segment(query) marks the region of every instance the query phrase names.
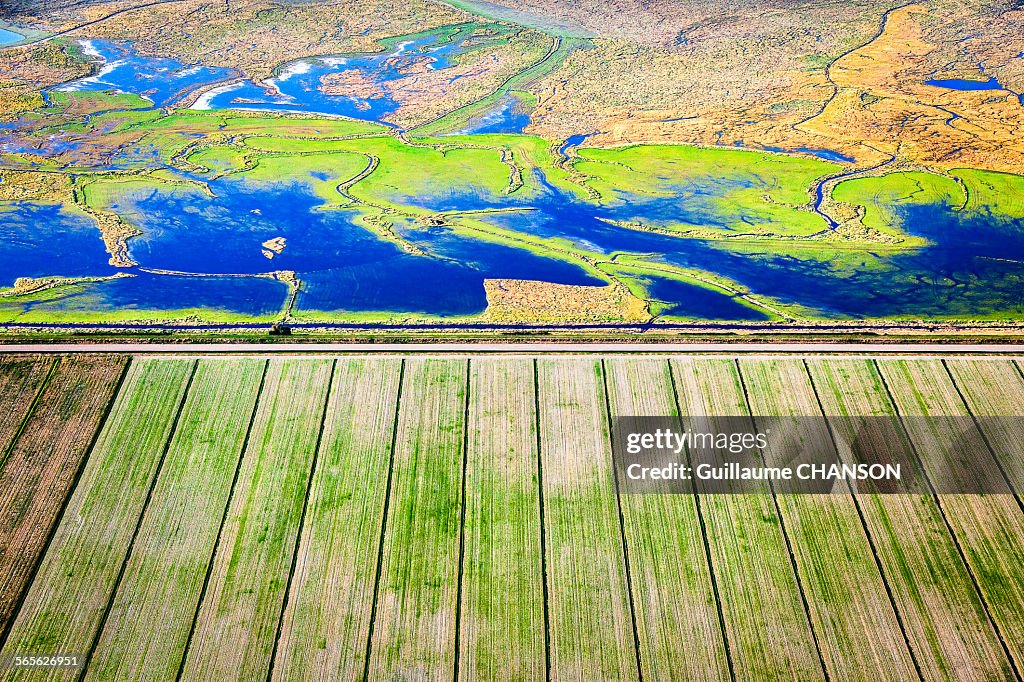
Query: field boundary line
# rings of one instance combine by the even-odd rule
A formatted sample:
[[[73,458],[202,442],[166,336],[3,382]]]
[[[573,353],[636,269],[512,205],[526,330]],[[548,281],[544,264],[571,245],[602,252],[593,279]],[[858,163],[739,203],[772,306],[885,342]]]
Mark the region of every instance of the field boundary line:
[[[326,419],[332,393],[335,387],[335,380],[337,369],[337,359],[331,362],[331,373],[323,405],[317,438],[315,443],[309,476],[306,487],[293,554],[285,587],[277,625],[266,676],[266,682],[271,681],[281,636],[284,619],[289,600],[294,573],[301,547],[309,499],[316,473],[326,423]]]
[[[624,559],[626,583],[634,645],[635,657],[639,682],[643,682],[643,673],[641,665],[641,656],[638,630],[627,539],[624,528],[625,524],[622,510],[617,467],[615,463],[614,448],[614,438],[607,376],[608,372],[605,360],[602,358],[599,365],[601,370],[604,408],[604,414],[608,431],[609,449],[616,506],[619,521],[620,539]]]
[[[404,383],[406,362],[403,357],[400,364],[395,413],[392,430],[392,437],[390,446],[388,470],[384,495],[384,505],[381,520],[376,569],[364,660],[364,669],[362,679],[365,682],[369,681],[369,670],[371,661],[372,645],[378,598],[382,569],[384,548],[393,476],[394,463]]]
[[[234,473],[214,545],[208,561],[203,583],[201,588],[184,648],[182,653],[178,671],[175,678],[177,682],[181,680],[202,605],[205,598],[212,572],[214,560],[221,541],[222,533],[233,498],[236,485],[258,411],[265,384],[265,380],[269,369],[269,360],[265,360],[264,367],[254,402],[250,418],[236,464]]]
[[[768,356],[790,355],[807,356],[838,354],[857,356],[892,355],[934,356],[955,355],[1015,355],[1024,358],[1024,344],[964,343],[917,343],[897,340],[891,343],[764,342],[682,342],[622,341],[509,342],[491,341],[469,342],[410,342],[382,341],[378,343],[350,342],[240,343],[210,342],[118,342],[39,343],[0,343],[0,354],[24,354],[127,353],[142,355],[181,355],[268,354],[301,356],[311,354],[336,355],[391,354],[398,355],[421,354],[456,355],[513,354],[525,355],[570,354],[713,354],[731,356],[763,355]]]
[[[695,482],[691,482],[697,516],[701,534],[701,538],[709,571],[709,576],[715,601],[718,618],[722,634],[727,664],[731,681],[736,682],[736,676],[721,598],[715,569],[710,548],[705,521],[703,515],[699,490]],[[666,360],[673,398],[673,403],[677,412],[676,421],[682,429],[682,411],[674,372],[671,360]],[[688,442],[685,447],[687,465],[693,472],[692,454]]]
[[[844,483],[851,498],[867,540],[869,548],[899,627],[902,637],[920,681],[925,682],[922,670],[908,636],[903,617],[898,607],[888,578],[885,571],[884,566],[878,555],[877,549],[857,495],[852,488],[850,483],[847,479]],[[839,457],[839,448],[830,417],[826,413],[813,377],[806,360],[802,360],[802,365],[807,376],[820,412],[825,421],[827,431],[837,457]]]
[[[44,378],[34,395],[9,444],[5,449],[0,460],[0,471],[3,470],[10,455],[14,450],[35,410],[42,395],[49,384],[60,362],[60,357],[54,357]]]
[[[782,533],[798,590],[814,645],[826,682],[830,682],[832,678],[824,660],[819,640],[811,617],[809,605],[796,561],[794,552],[772,481],[769,477],[768,484],[771,498],[779,520],[779,526]],[[746,382],[738,360],[733,360],[743,395],[745,408],[752,424],[757,428],[756,420],[753,415]],[[767,466],[763,450],[758,448],[761,458],[761,464]]]
[[[534,385],[534,414],[536,448],[538,493],[540,532],[542,599],[544,627],[545,680],[550,680],[551,674],[550,629],[549,598],[546,549],[546,528],[543,485],[542,442],[540,416],[539,375],[538,362],[534,357],[532,362]]]
[[[37,576],[38,570],[44,558],[48,552],[53,539],[63,520],[68,505],[76,490],[87,463],[91,457],[96,444],[105,427],[107,420],[120,393],[132,363],[132,356],[127,356],[124,367],[105,408],[97,427],[80,462],[53,524],[22,591],[15,604],[8,622],[0,636],[0,650],[5,646],[11,630],[24,603],[26,597]]]
[[[1021,682],[1021,676],[1014,658],[992,613],[987,599],[982,591],[973,567],[968,562],[959,538],[949,521],[944,507],[924,464],[924,460],[920,455],[917,445],[913,440],[906,426],[903,415],[889,387],[888,382],[876,361],[873,361],[875,371],[879,377],[900,424],[901,428],[909,443],[923,477],[926,482],[944,523],[951,537],[961,561],[965,568],[985,613],[1010,666],[1015,680]]]
[[[464,564],[465,536],[466,488],[468,461],[469,418],[471,383],[471,360],[467,357],[466,368],[465,396],[463,414],[462,465],[462,473],[460,495],[459,545],[454,639],[455,646],[454,653],[454,666],[453,681],[458,682],[460,677],[461,625]]]
[[[1021,359],[1011,359],[1011,364],[1023,380],[1024,378],[1024,369],[1021,368]]]
[[[191,387],[199,366],[199,360],[194,360],[193,365],[165,443],[151,481],[149,485],[144,503],[138,518],[116,579],[108,596],[104,611],[95,631],[78,678],[80,682],[84,680],[110,613],[129,561],[133,553],[138,534],[150,505],[154,490],[159,480],[163,465],[178,430],[181,416],[190,396]]]
[[[977,430],[990,453],[1001,475],[1006,483],[1016,502],[1023,515],[1024,513],[1024,504],[1011,479],[1004,468],[996,451],[985,432],[956,380],[948,366],[946,359],[941,359],[940,363],[949,378],[955,389],[958,397],[970,416]]]

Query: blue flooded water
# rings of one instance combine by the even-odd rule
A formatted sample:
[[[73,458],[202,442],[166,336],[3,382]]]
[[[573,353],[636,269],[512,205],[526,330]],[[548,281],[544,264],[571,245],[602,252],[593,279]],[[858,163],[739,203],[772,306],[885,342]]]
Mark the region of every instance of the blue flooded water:
[[[557,153],[564,158],[568,158],[568,151],[571,149],[580,147],[587,139],[597,133],[588,133],[586,134],[577,134],[568,137],[562,145],[558,148]]]
[[[772,146],[762,146],[758,148],[766,151],[786,154],[799,153],[805,153],[828,161],[840,163],[852,163],[856,160],[849,156],[836,151],[827,149],[806,147],[804,146],[792,148],[788,148]],[[741,142],[737,142],[734,146],[741,147],[745,147]]]
[[[131,255],[146,268],[217,275],[207,278],[151,274],[132,268],[133,277],[92,284],[25,307],[57,311],[174,310],[204,308],[254,316],[277,315],[288,296],[284,283],[252,276],[276,270],[295,270],[303,284],[298,300],[298,311],[391,311],[453,316],[480,313],[485,306],[484,278],[532,279],[567,284],[601,284],[574,265],[521,250],[460,237],[449,229],[399,226],[399,232],[431,255],[413,256],[361,227],[355,211],[324,209],[305,183],[258,185],[235,179],[211,181],[214,198],[195,190],[137,191],[111,207],[145,232],[130,242]],[[567,239],[584,249],[616,258],[616,254],[639,254],[652,261],[716,273],[763,295],[814,308],[836,317],[929,316],[974,316],[996,311],[1024,313],[1024,222],[980,213],[961,213],[944,204],[889,207],[904,230],[931,240],[933,245],[899,253],[856,254],[839,250],[833,259],[788,242],[776,249],[677,237],[623,228],[608,221],[707,226],[728,230],[735,225],[767,226],[767,217],[743,214],[728,200],[729,192],[752,185],[752,180],[708,178],[642,195],[621,192],[600,205],[583,202],[534,175],[541,191],[504,197],[482,193],[441,191],[425,196],[394,195],[394,201],[438,211],[517,209],[485,218],[492,223],[521,233]],[[215,89],[200,99],[201,106],[299,110],[375,120],[398,107],[385,88],[366,97],[326,95],[319,88],[322,76],[347,71],[361,75],[364,86],[381,86],[418,68],[446,69],[458,53],[481,39],[466,27],[395,41],[384,54],[294,61],[264,87],[249,83]],[[86,216],[52,206],[20,202],[0,207],[0,273],[6,286],[19,276],[106,276],[114,273],[94,223]],[[130,47],[92,41],[85,50],[104,62],[97,75],[62,87],[83,90],[117,90],[147,97],[154,107],[173,103],[197,88],[226,79],[231,72],[136,56]],[[759,320],[767,317],[723,292],[671,279],[649,276],[642,280],[668,316],[714,320]],[[501,99],[495,109],[472,123],[470,132],[514,132],[530,120],[511,99]],[[929,85],[975,90],[999,88],[990,81],[929,81]],[[288,240],[283,252],[268,261],[260,244],[276,236]],[[828,149],[794,149],[836,162],[851,159]],[[557,151],[565,157],[590,135],[572,135]],[[132,148],[133,163],[152,157],[155,149]],[[76,143],[58,136],[47,143],[56,149]]]
[[[230,78],[233,72],[228,69],[185,64],[169,58],[144,57],[136,54],[130,44],[116,44],[99,40],[89,40],[82,43],[83,54],[101,64],[99,70],[91,76],[56,87],[55,91],[116,91],[140,96],[149,101],[153,108],[165,107],[181,99],[198,88]]]
[[[259,83],[241,79],[230,69],[184,64],[173,59],[141,56],[129,42],[116,44],[100,40],[82,41],[83,54],[99,64],[96,74],[53,88],[57,91],[114,91],[142,96],[156,108],[172,105],[198,89],[222,83],[219,87],[211,87],[198,98],[191,108],[204,110],[237,109],[279,112],[294,112],[344,117],[386,123],[385,118],[400,106],[388,84],[424,71],[443,71],[453,66],[457,58],[468,50],[504,41],[502,30],[492,25],[482,30],[478,24],[464,24],[384,41],[385,52],[305,58],[285,64],[275,77]],[[529,123],[530,114],[516,95],[509,93],[500,99],[493,108],[471,122],[465,133],[520,133]],[[460,78],[454,74],[448,84]]]
[[[792,151],[806,153],[828,161],[843,163],[853,163],[854,159],[847,155],[831,150],[818,148],[798,147]]]
[[[421,199],[417,204],[436,210],[469,210],[473,208],[523,208],[517,211],[490,214],[482,219],[508,229],[542,237],[566,239],[584,249],[614,258],[618,254],[645,254],[652,261],[716,273],[749,288],[754,293],[812,307],[834,317],[850,317],[982,315],[986,312],[1024,311],[1024,222],[980,213],[963,213],[945,204],[890,206],[898,224],[908,233],[929,239],[933,244],[918,249],[875,254],[856,254],[838,249],[834,257],[820,255],[828,246],[810,243],[803,253],[795,243],[771,248],[685,238],[623,228],[607,221],[642,220],[649,224],[688,223],[726,228],[735,217],[723,213],[721,200],[735,185],[709,181],[679,188],[677,196],[657,197],[620,194],[616,200],[600,205],[585,204],[545,182],[541,194],[524,200],[465,193]],[[721,292],[670,280],[652,280],[651,296],[669,304],[668,315],[700,319],[763,319],[762,315]]]
[[[960,212],[944,204],[889,206],[902,229],[933,241],[920,249],[872,254],[838,249],[830,256],[822,243],[803,251],[795,243],[771,247],[683,238],[623,228],[607,221],[641,217],[652,223],[667,217],[709,225],[714,219],[714,193],[729,191],[725,185],[706,184],[706,205],[677,198],[623,195],[602,205],[584,203],[546,183],[529,200],[469,193],[419,201],[420,205],[436,204],[438,210],[494,208],[518,209],[485,217],[491,223],[526,234],[567,239],[582,248],[615,259],[624,254],[639,254],[651,261],[716,273],[749,288],[753,293],[811,307],[837,318],[977,316],[990,312],[1024,313],[1024,222],[976,212]],[[255,184],[227,178],[211,182],[215,198],[196,190],[135,191],[111,206],[146,233],[130,242],[131,255],[146,268],[219,275],[295,270],[303,284],[298,300],[298,311],[391,311],[453,316],[480,313],[485,306],[484,278],[527,279],[581,285],[601,284],[575,265],[513,248],[464,238],[445,227],[395,226],[399,233],[428,252],[429,257],[411,255],[360,226],[355,211],[324,208],[306,184]],[[146,274],[135,268],[136,277],[90,285],[59,299],[29,306],[57,311],[138,309],[171,310],[199,307],[257,316],[277,314],[288,296],[284,283],[252,277],[189,277]],[[15,204],[4,212],[0,236],[12,246],[0,252],[0,270],[9,276],[97,276],[113,274],[95,228],[87,218],[46,205]],[[761,320],[767,317],[724,292],[655,275],[640,278],[668,317],[715,320]],[[275,237],[287,239],[285,250],[270,261],[263,254],[262,242]],[[37,225],[55,226],[41,234]]]
[[[13,31],[0,27],[0,45],[6,45],[18,42],[26,37]]]
[[[931,240],[930,246],[889,254],[839,255],[832,261],[766,251],[743,254],[721,252],[714,271],[746,281],[753,290],[819,308],[841,315],[859,317],[898,316],[980,316],[991,312],[1024,313],[1024,220],[995,217],[984,212],[963,213],[946,204],[911,204],[893,208],[901,227],[908,232]]]
[[[671,303],[661,312],[662,316],[678,317],[692,319],[722,321],[764,321],[770,319],[767,313],[750,307],[741,303],[722,292],[677,280],[651,277],[641,279],[652,299]]]
[[[477,26],[468,24],[416,35],[384,41],[388,49],[382,53],[345,55],[302,59],[286,64],[277,76],[264,82],[240,81],[223,86],[204,94],[195,104],[196,109],[219,109],[238,108],[265,111],[316,113],[379,122],[401,106],[386,84],[412,76],[423,70],[442,71],[452,66],[456,57],[467,50],[498,39],[495,35],[479,35]]]
[[[11,286],[17,277],[62,276],[66,277],[105,276],[117,271],[108,264],[108,256],[95,223],[89,216],[56,205],[27,202],[13,202],[0,205],[0,265],[0,286]]]
[[[279,315],[287,297],[287,290],[284,284],[267,279],[168,276],[151,274],[134,269],[132,277],[109,280],[62,292],[55,299],[28,303],[23,306],[25,311],[45,312],[49,314],[111,312],[138,310],[152,310],[184,311],[202,309],[207,313],[243,314],[254,317]]]
[[[925,81],[926,85],[943,88],[964,91],[974,91],[1001,90],[1003,88],[996,78],[991,77],[986,80],[974,79],[930,79]]]
[[[452,133],[456,135],[473,134],[521,134],[530,123],[531,113],[525,106],[521,98],[511,93],[501,97],[492,109],[479,116],[474,117],[469,120],[467,126]]]
[[[422,229],[409,232],[410,238],[431,253],[431,257],[413,256],[358,225],[356,211],[319,208],[321,203],[304,184],[251,184],[241,180],[223,179],[210,183],[217,197],[211,198],[198,191],[141,191],[110,207],[126,216],[146,234],[131,241],[132,257],[146,267],[172,271],[223,274],[255,274],[278,270],[295,270],[304,284],[298,300],[299,310],[423,312],[442,316],[480,313],[486,306],[483,284],[485,278],[541,279],[566,284],[601,284],[573,265],[537,256],[522,250],[460,238],[447,229]],[[181,307],[173,287],[153,289],[152,309],[167,309]],[[269,261],[263,254],[262,242],[277,237],[287,239],[284,251]],[[219,287],[241,286],[251,279],[219,280]],[[278,289],[276,304],[279,308],[283,293]]]

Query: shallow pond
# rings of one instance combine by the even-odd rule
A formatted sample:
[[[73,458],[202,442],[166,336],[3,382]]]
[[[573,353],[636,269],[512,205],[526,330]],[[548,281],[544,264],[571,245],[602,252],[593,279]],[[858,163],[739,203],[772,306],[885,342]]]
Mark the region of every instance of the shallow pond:
[[[130,241],[132,257],[145,267],[176,272],[253,275],[278,270],[294,270],[304,285],[298,300],[298,309],[330,311],[390,311],[458,315],[478,313],[485,309],[484,278],[542,279],[563,284],[600,284],[578,267],[513,248],[458,237],[446,229],[419,229],[409,235],[432,256],[412,256],[393,243],[382,240],[358,224],[359,213],[351,210],[323,209],[306,184],[253,184],[242,180],[222,179],[209,183],[216,195],[213,199],[197,191],[136,191],[110,206],[139,226],[145,234]],[[170,288],[165,299],[162,289],[155,289],[150,306],[159,310],[181,307]],[[284,251],[268,260],[262,242],[279,237],[286,239]],[[217,280],[217,287],[230,288],[232,280]],[[236,278],[239,287],[252,278]]]
[[[140,96],[149,101],[153,108],[165,107],[183,98],[198,88],[230,78],[233,73],[230,69],[208,67],[194,64],[189,65],[173,59],[139,56],[129,44],[116,44],[100,40],[89,40],[82,43],[83,53],[101,66],[94,75],[53,88],[57,91],[116,91]]]
[[[145,231],[130,241],[131,255],[145,268],[212,276],[146,275],[91,285],[60,300],[28,306],[58,310],[177,309],[200,307],[249,315],[273,315],[288,298],[285,284],[252,276],[279,270],[294,270],[304,284],[297,303],[300,311],[389,311],[454,316],[480,313],[485,306],[484,278],[512,278],[584,285],[601,284],[576,265],[519,249],[460,236],[448,228],[396,224],[398,232],[428,253],[428,257],[411,255],[362,227],[354,210],[325,208],[304,183],[258,184],[227,178],[210,182],[213,198],[197,190],[131,190],[109,206]],[[755,293],[814,308],[835,317],[983,315],[992,312],[1024,311],[1024,222],[977,212],[961,212],[942,204],[889,206],[905,231],[931,239],[932,245],[909,251],[869,253],[834,250],[823,244],[767,246],[684,238],[623,228],[608,221],[642,219],[655,223],[668,216],[709,225],[714,219],[716,189],[713,182],[689,199],[626,195],[600,205],[582,202],[548,184],[528,200],[468,193],[426,198],[417,203],[443,210],[479,208],[522,209],[487,215],[486,222],[525,234],[563,238],[592,253],[602,253],[612,260],[631,253],[658,262],[715,273],[744,285]],[[0,252],[0,269],[11,283],[16,276],[99,276],[113,274],[95,228],[86,217],[48,205],[21,203],[6,206],[1,236],[9,246]],[[759,320],[765,316],[720,291],[651,274],[640,278],[670,316],[711,320]],[[286,239],[283,251],[269,260],[262,242],[279,237]]]
[[[960,212],[945,204],[906,205],[889,207],[903,230],[933,242],[919,249],[874,254],[830,249],[827,244],[808,243],[804,248],[789,241],[774,248],[678,237],[620,227],[609,222],[641,220],[649,224],[684,222],[700,225],[727,225],[720,200],[733,187],[727,182],[704,182],[678,188],[679,196],[660,198],[619,193],[617,200],[597,206],[580,201],[545,182],[542,194],[527,201],[465,194],[429,198],[419,203],[438,210],[467,210],[471,207],[511,208],[518,205],[527,210],[492,214],[483,219],[505,228],[539,236],[564,238],[587,250],[612,257],[619,253],[648,254],[651,260],[717,273],[750,288],[753,292],[822,310],[833,317],[980,315],[996,311],[1024,311],[1024,222],[978,212]],[[696,294],[683,286],[656,282],[653,297],[673,304],[671,315],[709,319],[757,319],[758,313],[741,307],[733,298],[714,292]]]
[[[6,45],[18,42],[26,37],[13,31],[0,27],[0,45]]]
[[[473,134],[518,134],[523,132],[530,122],[530,112],[519,97],[510,93],[501,97],[492,109],[478,116],[470,118],[465,127],[452,133],[456,135]]]
[[[974,91],[1001,90],[1003,88],[996,78],[991,77],[986,80],[974,79],[930,79],[925,81],[926,85],[943,88],[964,91]]]
[[[43,204],[31,202],[15,202],[8,204],[0,204],[0,267],[0,287],[12,285],[15,278],[52,276],[75,277],[90,277],[110,275],[117,271],[108,262],[108,256],[95,223],[89,216],[54,204]]]

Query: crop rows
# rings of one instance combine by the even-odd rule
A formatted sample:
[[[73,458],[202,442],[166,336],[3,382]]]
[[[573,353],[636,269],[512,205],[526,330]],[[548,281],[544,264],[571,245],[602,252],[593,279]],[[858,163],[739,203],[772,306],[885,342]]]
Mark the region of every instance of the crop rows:
[[[629,549],[641,669],[645,679],[729,680],[730,672],[724,632],[710,571],[708,551],[704,543],[697,498],[691,495],[621,495],[621,503],[626,545]],[[671,373],[666,361],[653,359],[616,359],[606,361],[610,412],[614,415],[678,415]],[[680,642],[701,642],[701,647],[681,646]]]
[[[210,570],[207,590],[199,610],[183,666],[183,679],[264,679],[268,673],[302,520],[307,490],[315,461],[332,375],[331,360],[299,360],[272,360],[266,375],[259,405],[251,429]]]
[[[909,644],[925,680],[949,679],[984,680],[1008,678],[1011,672],[996,635],[949,532],[926,483],[920,481],[911,493],[895,495],[859,494],[858,499],[866,525],[874,541],[883,572],[906,631]],[[890,450],[896,459],[917,464],[912,445],[889,400],[875,364],[861,360],[811,361],[806,364],[838,442],[851,443],[857,438],[871,439],[873,451]]]
[[[30,412],[34,401],[46,379],[55,366],[55,360],[46,358],[25,358],[14,356],[0,358],[0,403],[6,408],[0,412],[0,452],[5,460],[8,451],[24,421]]]
[[[127,557],[150,492],[196,364],[193,360],[162,361],[138,360],[133,363],[66,508],[61,521],[5,642],[4,652],[84,654],[90,650]],[[13,670],[11,678],[63,677],[63,670]]]
[[[761,484],[757,494],[711,495],[699,496],[714,577],[717,583],[736,679],[749,680],[795,679],[806,680],[824,679],[819,656],[781,524],[767,484]],[[687,420],[686,427],[697,430],[716,431],[721,425],[720,417],[749,417],[740,377],[732,361],[679,359],[671,362],[682,414],[696,417]],[[690,454],[695,461],[706,453],[696,450]]]
[[[265,362],[254,360],[228,360],[219,362],[201,361],[165,457],[164,462],[112,603],[88,670],[90,679],[167,679],[177,674],[228,496]]]
[[[938,360],[618,358],[326,358],[76,358],[0,360],[0,394],[13,408],[0,417],[5,459],[0,475],[0,603],[12,617],[3,635],[1,658],[14,654],[76,654],[86,663],[79,679],[417,679],[976,680],[1019,679],[1024,631],[1024,514],[1020,497],[1024,427],[988,416],[1024,415],[1024,373],[1011,361]],[[923,474],[911,493],[883,495],[870,486],[843,486],[831,494],[785,495],[766,482],[755,494],[713,495],[700,483],[685,496],[625,493],[611,455],[616,416],[665,415],[686,428],[713,428],[726,415],[754,422],[768,416],[806,449],[849,458],[855,437],[882,444]],[[991,467],[958,458],[954,428],[973,428]],[[997,495],[950,494],[942,477],[981,478]],[[11,679],[69,679],[67,669],[6,672]],[[759,453],[768,465],[781,462],[781,451]],[[791,417],[826,415],[817,425]],[[685,449],[690,463],[708,453]],[[948,415],[925,423],[915,414]]]
[[[930,416],[928,420],[905,420],[912,441],[930,481],[937,490],[950,490],[962,485],[996,492],[982,495],[939,493],[936,497],[946,519],[960,543],[962,552],[1003,645],[1019,672],[1024,664],[1024,526],[1020,504],[1000,470],[986,459],[996,454],[979,448],[970,448],[971,460],[964,457],[967,451],[956,446],[965,435],[961,430],[970,411],[943,362],[934,360],[880,363],[881,372],[899,413],[906,416]],[[971,443],[979,440],[967,433]]]
[[[361,360],[339,359],[335,372],[334,387],[327,409],[321,448],[310,489],[306,521],[294,571],[291,596],[285,610],[277,656],[273,670],[275,680],[303,679],[313,669],[332,679],[356,679],[364,673],[382,525],[384,517],[395,420],[402,375],[401,363],[391,360]]]

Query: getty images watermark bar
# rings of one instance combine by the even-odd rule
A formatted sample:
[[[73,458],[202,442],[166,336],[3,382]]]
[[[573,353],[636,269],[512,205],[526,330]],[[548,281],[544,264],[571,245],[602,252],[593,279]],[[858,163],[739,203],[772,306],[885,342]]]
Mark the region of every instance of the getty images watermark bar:
[[[714,417],[621,416],[613,421],[613,453],[621,492],[628,494],[742,494],[774,492],[783,494],[924,493],[1014,494],[1006,466],[1020,460],[1024,443],[1024,417],[919,416],[898,418],[889,416],[795,417],[756,416]]]

